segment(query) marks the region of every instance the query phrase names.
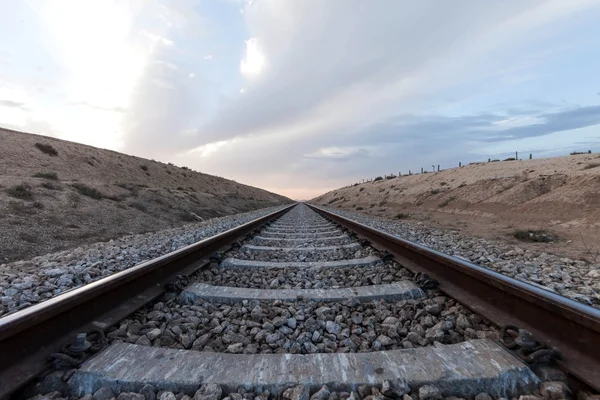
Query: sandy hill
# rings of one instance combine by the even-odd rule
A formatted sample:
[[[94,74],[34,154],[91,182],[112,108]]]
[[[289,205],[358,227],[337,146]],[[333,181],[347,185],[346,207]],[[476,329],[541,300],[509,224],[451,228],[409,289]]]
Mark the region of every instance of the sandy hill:
[[[170,228],[192,221],[252,210],[289,202],[285,197],[219,177],[196,172],[189,169],[53,138],[0,129],[0,263],[34,256],[133,233],[139,233]]]
[[[387,217],[430,222],[436,225],[459,229],[478,236],[509,238],[514,231],[520,229],[547,230],[563,239],[556,243],[544,244],[544,248],[575,256],[586,251],[585,247],[600,249],[600,154],[580,154],[568,156],[544,159],[479,163],[437,172],[383,179],[332,191],[316,198],[311,202]]]

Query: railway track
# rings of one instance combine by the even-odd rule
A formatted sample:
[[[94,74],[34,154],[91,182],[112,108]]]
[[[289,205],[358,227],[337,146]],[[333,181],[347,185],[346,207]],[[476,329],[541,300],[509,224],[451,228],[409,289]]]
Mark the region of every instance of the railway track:
[[[174,393],[184,393],[200,400],[273,398],[298,399],[363,399],[416,397],[422,400],[446,397],[511,398],[533,392],[555,399],[568,395],[566,383],[574,389],[600,389],[600,311],[574,302],[332,214],[323,209],[301,204],[266,216],[237,228],[0,319],[0,397],[30,397],[37,393],[56,392],[53,398],[87,396],[102,400],[121,394],[121,398],[176,400]],[[72,342],[77,332],[90,332],[89,336]]]

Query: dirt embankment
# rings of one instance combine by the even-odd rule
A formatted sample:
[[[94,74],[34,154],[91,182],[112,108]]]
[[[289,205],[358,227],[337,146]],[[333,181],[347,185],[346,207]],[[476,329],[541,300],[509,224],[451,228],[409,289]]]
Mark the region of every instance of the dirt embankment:
[[[311,200],[315,203],[359,211],[378,216],[418,221],[436,226],[457,229],[472,235],[513,241],[522,245],[575,258],[584,258],[593,263],[596,251],[600,251],[600,154],[583,154],[546,159],[480,163],[433,173],[429,173],[378,180],[330,192]],[[559,240],[553,243],[539,243],[525,244],[516,240],[512,235],[516,230],[547,230],[558,236]],[[600,255],[595,261],[600,263]]]
[[[196,172],[185,168],[57,139],[0,129],[0,263],[25,258],[130,234],[172,228],[188,222],[236,213],[291,202],[287,198],[270,192],[211,175]]]

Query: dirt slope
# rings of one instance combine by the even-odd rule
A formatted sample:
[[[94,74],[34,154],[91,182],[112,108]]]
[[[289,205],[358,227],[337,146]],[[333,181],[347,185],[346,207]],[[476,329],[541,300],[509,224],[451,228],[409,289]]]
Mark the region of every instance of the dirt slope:
[[[589,253],[586,248],[600,250],[600,154],[584,154],[570,156],[533,160],[508,161],[474,164],[433,173],[404,176],[365,183],[351,187],[332,191],[316,198],[311,202],[346,209],[357,210],[374,215],[395,218],[401,213],[409,214],[407,221],[415,220],[443,227],[458,229],[477,236],[500,238],[517,242],[509,235],[517,229],[545,229],[563,239],[555,243],[533,244],[529,246],[574,257],[582,257]]]
[[[192,221],[231,214],[291,202],[285,197],[229,180],[154,161],[58,139],[0,129],[0,263],[34,256],[133,233],[139,233],[170,228]],[[36,147],[36,143],[52,146],[46,150]]]

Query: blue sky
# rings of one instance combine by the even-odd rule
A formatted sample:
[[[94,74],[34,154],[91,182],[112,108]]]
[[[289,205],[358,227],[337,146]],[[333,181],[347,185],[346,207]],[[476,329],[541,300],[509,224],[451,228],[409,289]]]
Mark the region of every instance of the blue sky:
[[[362,178],[440,164],[448,168],[458,163],[505,157],[517,151],[540,157],[566,154],[573,150],[600,149],[600,0],[458,0],[454,1],[352,0],[129,0],[26,0],[15,2],[0,0],[0,126],[53,136],[182,165],[299,198],[308,198]]]

